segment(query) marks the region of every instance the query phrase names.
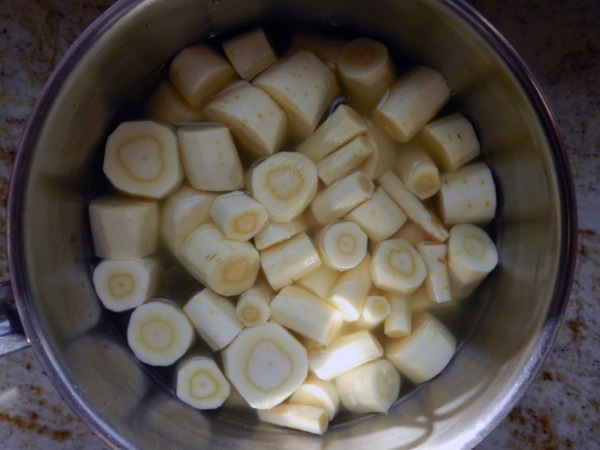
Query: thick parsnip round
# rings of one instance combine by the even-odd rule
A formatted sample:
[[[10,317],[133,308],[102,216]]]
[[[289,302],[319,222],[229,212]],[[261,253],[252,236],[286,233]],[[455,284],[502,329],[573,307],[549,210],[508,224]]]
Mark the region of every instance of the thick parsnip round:
[[[287,331],[281,325],[269,322],[263,325],[244,329],[228,347],[223,350],[222,355],[225,374],[241,395],[254,409],[269,409],[281,403],[303,384],[308,374],[308,360],[305,348]]]
[[[210,210],[210,214],[215,223],[227,238],[242,241],[247,241],[260,232],[267,222],[269,217],[266,208],[247,194],[241,191],[235,191],[220,195],[213,200]]]
[[[356,267],[363,259],[366,255],[368,238],[366,234],[356,223],[345,220],[340,220],[329,224],[319,232],[316,242],[317,248],[324,264],[333,269],[344,271]]]
[[[379,243],[376,248],[371,261],[371,276],[375,285],[381,289],[397,295],[407,295],[416,290],[424,281],[427,274],[426,268],[420,255],[416,250],[408,241],[401,239],[389,239]]]
[[[195,339],[195,334],[193,326],[185,314],[177,305],[170,301],[162,299],[153,299],[133,309],[127,329],[127,338],[128,344],[138,359],[147,364],[157,366],[167,366],[172,364],[182,357],[191,346]]]
[[[230,385],[225,377],[213,359],[205,356],[195,356],[187,359],[178,364],[176,378],[176,395],[181,400],[195,408],[203,410],[220,408],[230,395]]]
[[[262,250],[284,241],[298,234],[307,230],[307,224],[303,216],[299,216],[289,222],[268,222],[256,236],[254,236],[254,244],[257,250]]]
[[[341,312],[345,321],[350,322],[357,321],[363,308],[365,302],[372,285],[370,270],[370,265],[371,259],[368,253],[356,267],[343,271],[331,289],[327,298],[327,301]]]
[[[238,35],[223,42],[222,47],[227,57],[240,77],[245,80],[250,80],[277,61],[277,56],[266,34],[263,29],[259,27]]]
[[[440,175],[438,167],[423,146],[415,144],[411,142],[400,147],[397,153],[394,170],[409,191],[410,191],[420,199],[424,200],[431,197],[439,191],[440,187]]]
[[[336,385],[333,380],[328,381],[320,379],[313,375],[309,375],[306,381],[292,395],[288,400],[289,403],[302,405],[315,406],[326,410],[330,421],[334,418],[339,410],[340,406],[340,399]]]
[[[360,135],[338,149],[331,154],[316,163],[317,172],[320,179],[327,185],[328,185],[348,174],[359,167],[374,151],[372,142],[366,135]]]
[[[202,115],[201,110],[192,107],[171,82],[167,79],[160,83],[153,93],[146,107],[146,114],[149,119],[169,124],[175,125],[192,122],[196,122],[202,119]]]

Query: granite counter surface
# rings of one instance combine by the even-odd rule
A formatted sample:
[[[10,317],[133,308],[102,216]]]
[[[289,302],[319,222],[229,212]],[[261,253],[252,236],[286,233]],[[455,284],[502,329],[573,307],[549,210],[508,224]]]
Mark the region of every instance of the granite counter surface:
[[[539,82],[556,116],[571,162],[578,199],[579,226],[578,264],[570,301],[564,321],[553,346],[541,369],[525,394],[500,425],[481,442],[477,449],[600,449],[600,285],[600,95],[600,2],[596,0],[471,0],[471,4],[499,29],[527,63]],[[69,46],[85,28],[113,2],[106,0],[0,0],[0,279],[8,279],[4,234],[8,185],[18,143],[25,123],[45,82]],[[70,410],[50,383],[31,348],[0,358],[0,449],[102,449],[106,447]]]

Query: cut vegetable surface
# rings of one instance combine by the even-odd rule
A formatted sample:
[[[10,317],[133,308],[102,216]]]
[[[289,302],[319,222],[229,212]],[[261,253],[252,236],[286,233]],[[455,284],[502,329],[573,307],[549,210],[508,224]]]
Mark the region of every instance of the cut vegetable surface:
[[[371,261],[371,275],[374,283],[377,287],[394,294],[401,295],[405,295],[415,291],[423,282],[427,274],[426,268],[420,255],[416,250],[408,241],[401,239],[390,239],[380,242],[377,246]]]
[[[177,397],[186,403],[198,409],[215,409],[221,406],[226,401],[230,394],[230,385],[225,377],[213,359],[205,356],[196,356],[181,362],[177,367],[176,386],[176,393]]]
[[[340,406],[340,401],[338,391],[335,382],[331,380],[330,381],[322,380],[313,375],[309,375],[306,381],[292,395],[287,402],[295,404],[314,406],[325,409],[330,420],[334,418],[339,410]]]
[[[262,28],[256,28],[236,36],[222,43],[224,52],[239,75],[242,79],[249,80],[273,64],[278,59],[266,34]]]
[[[210,210],[210,214],[215,223],[227,238],[242,241],[246,241],[252,238],[264,227],[268,220],[268,212],[264,206],[242,191],[234,191],[216,197],[213,201]]]
[[[363,259],[366,255],[368,238],[366,234],[356,223],[345,220],[340,220],[332,223],[321,230],[317,239],[317,247],[322,260],[324,264],[333,269],[344,271],[356,267]]]
[[[263,422],[304,431],[315,434],[323,434],[328,428],[328,423],[329,417],[326,411],[322,408],[314,406],[287,403],[278,405],[270,409],[262,410],[258,410],[258,417]]]

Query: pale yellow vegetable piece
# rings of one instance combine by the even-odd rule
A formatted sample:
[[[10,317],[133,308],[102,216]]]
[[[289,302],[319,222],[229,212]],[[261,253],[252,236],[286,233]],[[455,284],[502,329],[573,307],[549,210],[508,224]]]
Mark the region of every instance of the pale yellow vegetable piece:
[[[101,196],[91,200],[89,208],[89,217],[95,253],[99,258],[114,259],[123,259],[142,258],[152,253],[157,249],[159,233],[159,211],[158,202],[154,200],[146,200],[115,196]]]
[[[448,267],[453,298],[461,299],[470,295],[483,280],[498,264],[498,253],[496,247],[491,239],[484,230],[474,224],[458,224],[451,228],[448,243]]]
[[[430,238],[425,232],[422,227],[419,226],[409,219],[402,226],[399,230],[390,237],[390,239],[403,239],[407,241],[415,247],[421,242],[430,240]]]
[[[322,262],[318,252],[311,240],[304,231],[287,240],[261,251],[260,256],[260,263],[263,271],[271,287],[276,291],[284,287],[305,276],[320,266]]]
[[[226,346],[237,336],[244,326],[238,319],[236,315],[235,307],[229,299],[216,293],[209,288],[204,288],[199,292],[192,296],[185,305],[183,309],[199,334],[212,350],[220,350]]]
[[[177,136],[184,169],[188,183],[196,189],[210,191],[229,191],[244,188],[244,173],[240,159],[230,131],[226,126],[217,124],[197,124],[193,125],[181,126],[177,131]]]
[[[494,220],[497,204],[497,198],[494,180],[490,169],[485,163],[475,162],[464,166],[452,172],[445,172],[441,174],[441,187],[438,197],[438,202],[442,219],[446,225],[450,226],[459,223],[486,224]]]
[[[277,56],[268,38],[263,29],[259,27],[238,35],[222,43],[222,47],[226,55],[238,74],[243,79],[250,80],[277,61]]]
[[[346,220],[339,220],[329,224],[320,231],[316,240],[316,245],[322,260],[324,264],[333,269],[342,271],[354,268],[363,260],[367,253],[367,244],[368,238],[366,234],[356,223]]]
[[[269,217],[266,208],[247,194],[241,191],[233,191],[228,193],[217,196],[213,201],[210,210],[210,215],[215,223],[227,238],[236,240],[245,241],[249,240],[255,236],[264,227],[267,222]]]
[[[340,104],[331,115],[327,117],[317,129],[297,146],[296,151],[306,156],[314,162],[318,162],[333,152],[353,139],[367,131],[367,123],[364,118],[357,113],[353,108],[344,104]]]
[[[371,260],[371,276],[374,284],[381,289],[393,294],[400,295],[407,295],[419,288],[426,278],[427,272],[421,256],[409,242],[402,239],[390,239],[379,242],[376,247],[375,251]]]
[[[312,52],[300,49],[287,54],[253,80],[253,84],[267,92],[282,108],[289,118],[290,130],[294,136],[304,138],[313,133],[329,105],[339,92],[339,88],[335,76],[327,66]]]
[[[292,395],[287,401],[292,404],[297,404],[320,407],[326,410],[330,421],[334,418],[338,412],[340,407],[340,400],[337,388],[335,382],[331,380],[330,381],[322,380],[313,375],[309,375],[307,379]]]
[[[360,329],[371,329],[376,327],[382,323],[389,315],[391,311],[390,301],[383,295],[368,295],[362,309],[361,314],[355,325]]]
[[[480,144],[474,129],[470,121],[463,115],[457,112],[428,123],[423,129],[421,134],[423,141],[432,157],[441,170],[446,171],[454,171],[476,157],[480,154]]]
[[[374,189],[373,183],[367,175],[360,171],[356,171],[338,180],[318,193],[310,205],[311,211],[318,223],[325,225],[335,220],[343,217],[353,209],[367,200],[373,195]]]
[[[448,231],[439,220],[413,193],[408,190],[400,179],[393,171],[389,170],[382,175],[378,180],[379,185],[383,187],[392,200],[394,200],[412,221],[419,225],[429,236],[433,240],[437,242],[444,242],[448,237]]]
[[[260,269],[260,257],[257,251],[251,243],[227,239],[220,231],[215,224],[209,223],[200,226],[188,236],[181,249],[180,259],[186,269],[199,281],[220,295],[229,296],[238,295],[253,285]]]
[[[111,311],[120,312],[135,308],[148,300],[157,293],[160,279],[160,268],[153,259],[116,260],[104,259],[94,268],[92,278],[95,290],[103,306]]]
[[[422,257],[427,270],[427,276],[425,280],[426,289],[430,298],[437,303],[444,303],[452,300],[451,284],[448,270],[447,253],[447,243],[440,243],[422,242],[417,245],[417,250]]]
[[[203,117],[200,109],[193,108],[169,80],[165,78],[157,87],[152,94],[150,99],[146,107],[146,116],[150,119],[174,125],[200,121]]]
[[[206,120],[222,123],[228,126],[238,145],[238,149],[245,152],[248,157],[255,158],[268,156],[280,150],[281,145],[286,135],[287,127],[287,118],[284,112],[267,93],[245,81],[238,81],[233,83],[211,100],[203,109]]]
[[[332,269],[323,264],[322,265],[305,276],[296,281],[296,284],[316,296],[324,300],[327,299],[332,288],[338,279],[341,273],[340,271]]]
[[[336,337],[342,326],[343,322],[341,312],[299,286],[290,285],[281,289],[270,302],[271,320],[307,338],[315,341],[323,345],[327,345]]]
[[[155,366],[169,366],[182,357],[192,345],[195,339],[195,334],[193,326],[185,314],[175,303],[162,299],[153,299],[133,309],[127,328],[127,342],[137,358],[144,363]]]
[[[389,340],[386,346],[385,355],[398,369],[404,375],[413,383],[418,384],[428,381],[441,373],[451,360],[456,350],[456,340],[446,326],[429,313],[421,313],[413,317],[412,334],[407,337]]]
[[[370,112],[394,82],[396,77],[394,67],[386,46],[381,42],[365,37],[360,37],[347,42],[340,51],[336,63],[337,72],[342,84],[350,98],[350,102],[361,112]]]
[[[386,336],[396,338],[410,335],[412,331],[412,311],[410,302],[406,296],[393,295],[387,294],[389,295],[388,299],[390,304],[390,313],[386,318],[384,322],[384,332]]]
[[[187,359],[178,364],[176,376],[176,394],[178,398],[193,407],[202,410],[215,409],[221,407],[230,395],[230,384],[213,359],[206,356],[196,356]]]
[[[359,264],[355,267],[342,273],[332,288],[328,296],[327,301],[341,312],[345,321],[349,322],[353,322],[358,320],[366,300],[367,296],[372,285],[370,270],[371,257],[367,254]]]
[[[351,211],[345,218],[354,222],[364,231],[373,242],[378,242],[388,238],[400,229],[406,221],[407,217],[403,210],[390,198],[383,188],[377,186],[372,197]]]
[[[162,199],[176,190],[183,181],[184,176],[175,132],[168,126],[149,120],[123,121],[109,136],[106,143],[103,165],[103,171],[114,187],[120,191],[129,195],[155,199]]]
[[[323,181],[325,185],[329,185],[358,168],[374,151],[372,141],[363,135],[355,138],[315,164],[319,178]]]
[[[312,52],[323,62],[333,69],[339,52],[346,41],[340,38],[332,36],[312,33],[306,33],[301,32],[294,34],[290,44],[290,50],[304,49]]]
[[[263,422],[288,428],[296,429],[314,434],[321,435],[327,431],[329,423],[328,422],[329,417],[325,409],[315,406],[284,403],[269,409],[258,410],[258,417]]]
[[[373,150],[372,154],[358,168],[374,180],[378,178],[385,172],[395,166],[396,156],[398,151],[397,146],[399,144],[392,140],[386,131],[376,122],[372,120],[367,120],[368,129],[365,136],[371,141]]]
[[[404,145],[398,150],[394,170],[409,191],[410,191],[420,199],[424,200],[431,197],[439,191],[440,187],[440,175],[438,167],[433,160],[428,154],[423,146],[411,142]]]
[[[426,124],[437,114],[450,98],[451,91],[442,75],[434,69],[424,66],[418,66],[401,75],[394,83],[387,94],[381,99],[374,112],[374,117],[388,132],[393,139],[403,142],[407,142]]]
[[[186,100],[195,108],[202,108],[208,100],[226,86],[235,76],[235,71],[229,62],[217,52],[205,44],[199,44],[186,47],[177,54],[169,66],[169,78]]]
[[[345,334],[334,340],[328,347],[321,351],[317,349],[312,351],[309,355],[309,365],[311,370],[320,378],[324,380],[332,380],[341,375],[363,364],[383,356],[383,349],[373,334],[366,330],[361,330],[356,332]]]
[[[251,195],[266,208],[272,221],[277,222],[290,222],[299,216],[314,198],[317,192],[318,182],[317,170],[315,164],[303,155],[293,152],[280,152],[265,159],[253,167],[250,176],[250,183],[249,187]]]
[[[300,387],[306,379],[308,372],[308,360],[306,349],[282,326],[272,322],[266,324],[244,329],[231,344],[222,351],[222,358],[225,375],[250,406],[259,410],[272,408],[281,403]]]
[[[160,206],[160,236],[174,255],[178,255],[181,246],[189,234],[201,225],[212,220],[209,213],[213,199],[218,195],[216,193],[203,191],[199,191],[187,185],[184,185],[173,194],[166,198]]]
[[[299,216],[289,222],[268,222],[258,234],[254,238],[254,244],[257,250],[263,250],[271,246],[281,242],[299,233],[307,230],[307,225],[303,216]]]
[[[267,283],[261,281],[239,295],[236,305],[236,315],[241,322],[247,327],[262,325],[268,321],[270,314],[270,304],[271,300],[274,295],[273,291]]]
[[[399,372],[391,362],[386,359],[382,358],[362,365],[337,377],[335,381],[342,404],[348,411],[356,413],[387,413],[393,403],[398,397],[401,385],[401,380]]]

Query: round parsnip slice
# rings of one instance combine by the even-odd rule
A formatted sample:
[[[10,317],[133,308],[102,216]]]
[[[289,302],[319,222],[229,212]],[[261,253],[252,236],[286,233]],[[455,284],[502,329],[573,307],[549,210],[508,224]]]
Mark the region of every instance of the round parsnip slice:
[[[229,346],[224,349],[222,353],[224,370],[227,377],[250,406],[257,409],[269,409],[281,403],[303,384],[308,374],[308,360],[306,350],[288,331],[276,323],[268,322],[266,324],[244,329]]]
[[[270,218],[275,222],[290,222],[300,215],[313,199],[317,192],[318,178],[315,164],[303,155],[293,152],[281,152],[267,158],[252,168],[250,178],[250,194],[267,209]]]
[[[267,283],[263,282],[259,282],[242,293],[238,298],[236,305],[236,315],[241,322],[247,327],[251,327],[261,325],[268,321],[270,314],[270,303],[274,293]]]
[[[361,314],[356,324],[357,327],[361,329],[371,329],[381,324],[390,315],[391,309],[389,300],[384,295],[368,295],[362,309]]]
[[[320,379],[313,375],[309,375],[307,379],[300,388],[296,390],[289,399],[288,402],[292,404],[297,404],[315,406],[326,410],[329,418],[329,420],[333,419],[339,410],[340,406],[340,399],[336,385],[333,380],[328,381]]]
[[[324,264],[333,269],[344,271],[356,267],[363,259],[366,255],[368,238],[366,234],[356,223],[345,220],[340,220],[331,223],[322,229],[319,233],[316,242],[319,253]]]
[[[167,366],[172,364],[184,355],[191,346],[195,339],[195,331],[190,321],[181,309],[173,302],[162,299],[153,299],[133,309],[127,329],[127,340],[130,347],[138,359],[147,364],[157,366]]]
[[[483,280],[498,264],[498,255],[496,247],[493,242],[484,230],[475,225],[469,224],[458,224],[451,228],[447,247],[448,261],[448,269],[453,297],[458,300],[469,296]]]
[[[195,408],[203,410],[220,408],[230,395],[230,385],[225,377],[213,359],[205,356],[196,356],[185,360],[178,364],[176,379],[176,395],[181,400]]]
[[[176,136],[173,130],[168,126],[148,120],[122,122],[109,136],[106,143],[103,165],[103,170],[107,177],[116,189],[130,195],[156,199],[162,199],[177,189],[184,178]]]
[[[157,263],[150,259],[120,260],[112,260],[104,259],[94,269],[92,278],[95,290],[104,307],[112,311],[119,312],[132,309],[142,304],[155,295],[159,284],[159,267]]]
[[[422,146],[410,143],[407,143],[398,149],[394,170],[398,175],[408,190],[415,194],[419,199],[423,200],[433,196],[440,188],[440,174],[437,166]]]
[[[376,248],[371,261],[371,276],[375,285],[381,289],[397,295],[407,295],[419,288],[424,281],[427,273],[422,257],[417,251],[408,241],[401,239],[389,239],[379,243]]]
[[[246,241],[252,238],[264,227],[268,220],[268,212],[264,206],[242,191],[233,191],[216,197],[212,203],[210,210],[210,214],[214,221],[227,238],[242,241]]]

